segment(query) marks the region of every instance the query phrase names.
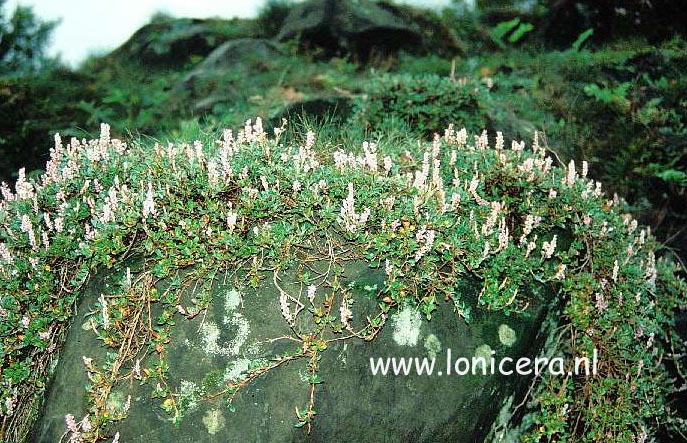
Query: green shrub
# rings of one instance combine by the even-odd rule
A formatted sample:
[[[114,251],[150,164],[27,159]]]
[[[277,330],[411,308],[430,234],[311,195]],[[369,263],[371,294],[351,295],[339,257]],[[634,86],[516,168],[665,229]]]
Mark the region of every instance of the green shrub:
[[[572,158],[588,160],[591,174],[603,181],[611,191],[623,195],[628,203],[626,209],[645,222],[659,225],[656,234],[662,239],[677,239],[671,245],[684,248],[678,234],[687,219],[684,180],[687,171],[685,118],[687,114],[684,97],[686,89],[683,72],[687,66],[687,47],[682,39],[676,38],[657,47],[620,44],[591,51],[550,52],[543,56],[519,50],[492,62],[499,69],[493,77],[494,85],[489,96],[496,99],[489,103],[489,115],[493,125],[511,133],[504,111],[512,107],[518,116],[543,130],[563,161]],[[525,126],[518,121],[516,127]]]
[[[684,210],[687,185],[687,103],[684,99],[687,87],[682,71],[687,65],[687,52],[684,47],[676,51],[665,47],[647,51],[638,51],[626,63],[612,68],[607,80],[591,82],[583,86],[583,90],[588,97],[578,108],[582,125],[586,125],[596,134],[596,138],[585,143],[584,150],[589,156],[598,160],[594,168],[603,180],[618,186],[618,191],[628,196],[628,201],[639,208],[643,202],[650,204],[653,211],[667,214],[670,232],[680,229],[687,217]],[[605,136],[602,142],[595,141]]]
[[[0,0],[0,76],[19,76],[37,72],[50,61],[45,53],[48,44],[53,30],[58,25],[57,21],[44,22],[35,15],[32,8],[20,5],[16,6],[11,16],[5,17],[4,6],[7,0]]]
[[[67,136],[85,136],[85,132],[77,127],[88,118],[88,114],[78,107],[80,100],[87,100],[93,97],[92,91],[88,89],[90,78],[64,69],[56,69],[44,73],[20,77],[0,78],[0,182],[14,182],[18,168],[25,167],[30,171],[43,168],[50,155],[44,147],[51,142],[51,133],[58,131]]]
[[[373,133],[382,132],[395,122],[403,124],[411,132],[427,136],[442,132],[451,122],[474,132],[479,132],[486,127],[487,121],[480,102],[486,90],[478,84],[465,79],[455,80],[435,75],[388,75],[372,81],[366,87],[362,95],[354,104],[354,114],[352,118],[354,124],[360,124]]]

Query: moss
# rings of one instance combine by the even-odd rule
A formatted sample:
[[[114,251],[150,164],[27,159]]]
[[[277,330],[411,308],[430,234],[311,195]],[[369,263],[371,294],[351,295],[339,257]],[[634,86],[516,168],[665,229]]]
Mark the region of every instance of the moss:
[[[221,411],[216,409],[211,409],[206,412],[203,418],[203,422],[206,427],[206,431],[211,435],[215,435],[225,427],[225,419]]]
[[[442,348],[442,345],[438,338],[433,334],[429,334],[425,339],[424,343],[424,347],[427,353],[430,358],[435,358]]]
[[[498,328],[498,334],[499,340],[501,344],[507,347],[512,347],[515,343],[517,341],[517,337],[515,331],[506,324],[501,324]]]

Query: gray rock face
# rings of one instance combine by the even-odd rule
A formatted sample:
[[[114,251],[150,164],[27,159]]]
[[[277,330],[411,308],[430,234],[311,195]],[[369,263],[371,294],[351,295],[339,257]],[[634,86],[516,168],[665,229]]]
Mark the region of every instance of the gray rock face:
[[[219,46],[213,51],[192,71],[186,77],[182,83],[184,87],[193,90],[197,83],[210,80],[225,75],[229,72],[246,73],[252,69],[264,69],[265,61],[281,53],[277,45],[268,40],[249,38],[241,38],[235,40],[231,40]]]
[[[279,111],[271,118],[268,127],[280,127],[283,118],[289,121],[299,121],[303,118],[309,119],[322,120],[328,117],[335,119],[344,119],[350,116],[352,109],[351,98],[342,96],[324,96],[320,97],[315,97],[290,104]]]
[[[325,55],[334,55],[338,53],[351,53],[365,61],[373,52],[388,53],[401,49],[419,47],[422,42],[422,37],[418,29],[392,13],[367,0],[311,0],[295,6],[288,15],[277,38],[282,41],[298,38],[302,45],[324,49]]]
[[[290,328],[280,311],[279,292],[306,295],[295,269],[304,264],[297,264],[277,275],[266,271],[257,290],[248,287],[246,275],[230,271],[213,279],[210,308],[189,320],[180,316],[175,321],[165,353],[169,363],[167,383],[184,415],[178,427],[170,423],[170,416],[161,409],[155,386],[124,377],[111,390],[106,403],[113,414],[129,407],[126,419],[113,424],[122,441],[135,443],[212,442],[331,442],[335,441],[424,442],[474,442],[485,438],[504,403],[520,400],[523,387],[529,385],[528,377],[474,374],[456,375],[454,362],[461,357],[515,357],[537,354],[541,340],[537,336],[545,309],[531,306],[524,315],[507,317],[497,313],[477,313],[470,326],[454,314],[449,306],[443,306],[429,322],[417,309],[407,307],[392,311],[382,331],[371,342],[356,338],[333,341],[319,355],[317,375],[323,382],[314,386],[314,409],[318,412],[310,433],[295,427],[297,409],[303,411],[312,397],[308,357],[289,361],[255,378],[237,393],[228,407],[226,395],[213,396],[230,382],[243,379],[254,368],[272,362],[302,345],[288,336],[306,335],[317,326],[305,310]],[[32,441],[57,442],[65,431],[65,414],[83,417],[87,410],[83,386],[89,383],[82,357],[92,358],[95,365],[103,364],[112,350],[104,348],[85,317],[101,295],[109,291],[111,282],[121,279],[122,268],[94,281],[80,305],[80,314],[70,332],[52,386]],[[378,301],[374,292],[384,284],[385,272],[354,260],[346,263],[339,282],[351,290],[353,323],[361,324],[367,315],[374,315]],[[384,365],[388,358],[416,358],[432,365],[432,375],[427,375],[428,365],[420,375],[414,359],[408,374],[394,375],[390,365],[387,374],[373,374],[372,363]],[[141,362],[141,368],[153,368],[158,356],[151,351]],[[327,302],[325,289],[317,289],[313,306]],[[327,272],[329,264],[323,261],[313,266],[313,272]],[[478,286],[462,288],[476,299]],[[182,300],[193,297],[190,291]]]
[[[249,76],[253,73],[263,71],[270,68],[270,60],[281,53],[279,46],[273,42],[265,39],[242,38],[225,42],[214,50],[192,71],[180,82],[176,86],[177,90],[184,91],[192,99],[196,100],[194,108],[199,112],[209,112],[216,104],[231,101],[227,86],[231,83],[233,78]]]
[[[204,56],[226,40],[220,29],[227,26],[228,22],[215,19],[204,20],[198,19],[179,18],[165,20],[148,24],[138,30],[121,46],[113,52],[114,56],[150,64],[167,64],[180,65],[186,63],[191,55]]]
[[[242,38],[228,41],[219,46],[210,53],[192,72],[188,77],[191,78],[210,74],[216,71],[223,71],[229,69],[236,69],[237,65],[243,65],[259,63],[281,53],[280,48],[274,43],[268,40],[264,39]]]

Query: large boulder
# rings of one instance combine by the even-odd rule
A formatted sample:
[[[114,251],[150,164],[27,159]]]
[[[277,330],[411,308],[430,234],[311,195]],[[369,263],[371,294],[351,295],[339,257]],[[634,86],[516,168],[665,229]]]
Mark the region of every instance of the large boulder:
[[[265,39],[243,38],[228,41],[213,50],[196,68],[193,72],[199,75],[204,72],[209,72],[217,70],[221,70],[232,69],[238,64],[258,63],[271,58],[282,53],[281,48],[273,42]]]
[[[182,80],[176,86],[177,90],[186,92],[182,97],[189,97],[195,101],[194,111],[207,112],[216,104],[232,100],[230,92],[235,81],[249,77],[253,74],[271,69],[274,57],[282,54],[280,47],[274,42],[264,39],[242,38],[225,42],[214,50],[194,69]]]
[[[510,397],[521,398],[530,377],[454,373],[456,359],[484,355],[535,356],[544,341],[538,333],[544,311],[539,303],[523,316],[481,315],[469,326],[445,305],[429,323],[416,308],[407,307],[391,315],[389,324],[372,341],[354,340],[332,341],[319,357],[317,376],[322,379],[314,397],[310,398],[309,361],[304,358],[284,363],[237,393],[229,407],[224,396],[210,397],[224,390],[227,383],[251,377],[251,371],[297,349],[301,346],[293,340],[295,330],[304,336],[318,327],[304,314],[293,330],[280,313],[279,290],[297,294],[302,289],[297,269],[309,264],[299,260],[291,270],[261,274],[262,286],[251,289],[248,275],[231,270],[213,280],[209,310],[187,321],[180,319],[170,332],[171,343],[166,346],[165,356],[169,366],[168,388],[175,393],[183,417],[176,427],[158,406],[164,399],[155,399],[155,388],[126,376],[114,384],[107,401],[114,415],[128,402],[128,418],[115,425],[122,441],[137,443],[241,441],[260,443],[304,441],[304,432],[293,425],[298,423],[294,408],[305,409],[312,399],[318,415],[307,441],[323,443],[337,441],[473,442],[488,434],[501,409]],[[109,294],[127,272],[124,265],[95,279],[80,304],[79,315],[69,335],[34,440],[41,442],[58,441],[65,431],[65,415],[84,417],[89,407],[82,389],[95,375],[85,370],[83,356],[100,363],[108,360],[108,350],[102,346],[91,310],[102,294]],[[349,288],[356,302],[350,306],[355,320],[374,315],[376,303],[372,295],[385,284],[384,269],[373,269],[363,261],[352,260],[343,264],[345,271],[338,276],[339,282]],[[413,358],[434,360],[433,374],[396,374],[372,373],[370,358]],[[319,286],[312,306],[325,306],[330,293]],[[310,265],[314,271],[324,275],[336,265],[325,260]],[[154,368],[159,358],[154,352],[140,361],[141,368]],[[476,300],[479,290],[473,285],[469,298]],[[194,295],[191,290],[182,297],[190,301]],[[446,373],[449,359],[453,374]]]
[[[191,57],[196,56],[203,57],[236,34],[237,20],[176,18],[164,17],[153,21],[137,30],[129,39],[112,53],[112,57],[128,61],[134,60],[144,64],[181,66],[187,63]]]
[[[403,49],[421,48],[422,36],[418,28],[387,9],[381,7],[372,1],[364,0],[311,0],[294,6],[285,20],[277,39],[281,41],[296,39],[304,46],[322,49],[325,56],[350,53],[364,61],[374,53],[384,54]]]

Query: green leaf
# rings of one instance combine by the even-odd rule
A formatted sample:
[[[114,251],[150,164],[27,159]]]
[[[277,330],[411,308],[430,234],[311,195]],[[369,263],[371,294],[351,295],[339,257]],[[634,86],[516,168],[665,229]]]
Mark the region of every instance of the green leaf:
[[[520,24],[520,18],[517,17],[511,20],[498,23],[492,30],[492,35],[499,43],[503,43],[503,37]]]
[[[687,173],[674,169],[669,169],[653,174],[657,177],[665,181],[674,183],[680,186],[687,186]]]
[[[511,43],[516,43],[527,33],[533,30],[535,26],[530,23],[521,23],[516,29],[509,37],[508,40]]]
[[[571,49],[575,52],[579,52],[583,44],[592,36],[594,32],[594,28],[590,28],[585,31],[581,33],[573,43],[571,47]]]

